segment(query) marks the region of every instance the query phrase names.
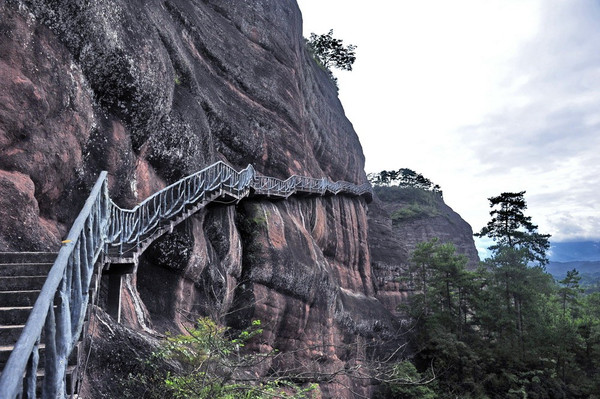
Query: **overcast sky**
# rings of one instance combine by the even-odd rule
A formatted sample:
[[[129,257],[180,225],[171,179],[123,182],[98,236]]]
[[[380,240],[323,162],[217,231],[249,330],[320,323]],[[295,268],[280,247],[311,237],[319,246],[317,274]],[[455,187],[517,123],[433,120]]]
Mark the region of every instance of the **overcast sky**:
[[[303,14],[305,36],[334,29],[334,36],[358,47],[353,72],[334,71],[339,80],[340,96],[347,115],[359,135],[367,161],[367,173],[406,167],[416,170],[443,187],[445,201],[477,231],[490,219],[488,197],[507,191],[527,191],[528,212],[541,233],[553,234],[552,241],[600,240],[600,31],[600,3],[592,0],[453,0],[387,0],[298,0]]]

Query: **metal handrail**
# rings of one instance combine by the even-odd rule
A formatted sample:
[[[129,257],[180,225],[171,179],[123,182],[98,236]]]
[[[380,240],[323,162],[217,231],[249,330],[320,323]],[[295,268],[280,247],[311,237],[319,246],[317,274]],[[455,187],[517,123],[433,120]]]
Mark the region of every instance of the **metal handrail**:
[[[150,237],[162,222],[171,220],[182,215],[185,210],[202,202],[208,203],[226,194],[238,200],[254,195],[265,195],[282,198],[298,193],[308,193],[322,195],[343,193],[365,197],[368,202],[372,197],[372,188],[368,183],[358,186],[351,183],[340,181],[334,183],[325,178],[319,179],[295,175],[283,180],[258,174],[251,165],[238,172],[231,166],[219,161],[162,189],[146,199],[132,209],[123,209],[116,205],[108,195],[107,172],[101,173],[73,226],[52,267],[24,328],[0,376],[0,399],[21,397],[23,393],[30,398],[36,398],[36,380],[39,358],[38,350],[43,328],[45,345],[44,379],[42,385],[42,398],[56,398],[65,395],[65,376],[68,358],[80,335],[88,302],[88,294],[94,266],[99,256],[110,245],[139,244],[141,239]]]
[[[332,182],[325,178],[318,179],[309,177],[294,175],[284,181],[276,178],[261,175],[257,175],[254,179],[252,187],[257,194],[286,198],[293,194],[300,193],[311,193],[323,195],[328,192],[335,195],[340,193],[344,193],[359,196],[364,196],[369,203],[372,198],[373,191],[370,184],[366,183],[358,186],[352,183],[342,181]]]

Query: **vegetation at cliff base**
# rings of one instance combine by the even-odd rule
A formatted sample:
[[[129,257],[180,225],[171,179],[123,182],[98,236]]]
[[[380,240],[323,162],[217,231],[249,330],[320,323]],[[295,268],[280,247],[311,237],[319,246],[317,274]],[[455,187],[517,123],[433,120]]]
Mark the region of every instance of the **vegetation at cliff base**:
[[[556,281],[545,270],[549,235],[539,233],[529,217],[524,214],[526,207],[524,192],[503,194],[490,198],[492,220],[476,235],[490,237],[495,242],[490,248],[492,255],[476,270],[466,270],[466,258],[456,254],[453,246],[435,239],[418,245],[413,254],[407,283],[415,291],[405,309],[415,327],[411,339],[414,352],[412,359],[417,375],[434,374],[436,378],[427,386],[433,393],[426,394],[432,398],[597,398],[600,391],[600,294],[583,295],[577,270],[570,271],[563,279]],[[388,383],[388,392],[399,392],[403,387]],[[393,397],[417,397],[404,394]]]
[[[255,351],[245,351],[244,347],[254,338],[262,334],[261,323],[256,319],[249,328],[235,334],[226,327],[221,326],[208,317],[198,318],[195,328],[188,329],[187,334],[168,336],[159,350],[154,353],[151,358],[145,361],[146,369],[142,372],[131,376],[125,390],[125,397],[140,397],[140,391],[143,398],[206,399],[262,399],[271,398],[294,399],[311,398],[315,385],[301,387],[284,378],[274,377],[260,377],[255,369],[273,357],[275,352],[262,353]],[[170,367],[159,366],[168,363]]]

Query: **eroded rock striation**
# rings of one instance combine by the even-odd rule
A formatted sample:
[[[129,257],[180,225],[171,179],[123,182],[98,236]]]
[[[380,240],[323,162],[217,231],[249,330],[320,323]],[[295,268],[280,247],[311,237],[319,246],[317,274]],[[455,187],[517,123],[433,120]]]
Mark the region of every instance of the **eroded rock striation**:
[[[111,196],[129,208],[164,186],[221,159],[239,168],[251,163],[263,174],[283,178],[294,174],[365,183],[364,160],[360,143],[338,100],[336,88],[305,48],[300,10],[294,0],[229,1],[11,0],[0,3],[0,232],[0,250],[57,250],[100,170],[108,170]],[[397,258],[406,259],[408,248],[394,245],[390,235],[369,241],[369,223],[386,223],[368,215],[364,199],[334,196],[293,198],[284,201],[246,200],[238,204],[211,204],[150,247],[142,257],[137,275],[127,276],[124,286],[123,324],[118,330],[121,338],[129,328],[147,335],[180,330],[200,315],[211,316],[235,328],[244,328],[253,318],[264,321],[263,349],[276,348],[286,353],[259,372],[301,367],[319,378],[322,397],[371,396],[373,381],[352,378],[342,372],[389,348],[383,344],[373,348],[372,342],[400,345],[394,285],[381,286],[381,281],[393,281]],[[85,388],[95,397],[111,397],[108,387],[117,376],[96,374]],[[118,370],[101,364],[111,356],[99,356],[90,370]],[[92,355],[105,353],[99,341],[92,348]],[[110,317],[103,315],[102,324],[110,323]]]

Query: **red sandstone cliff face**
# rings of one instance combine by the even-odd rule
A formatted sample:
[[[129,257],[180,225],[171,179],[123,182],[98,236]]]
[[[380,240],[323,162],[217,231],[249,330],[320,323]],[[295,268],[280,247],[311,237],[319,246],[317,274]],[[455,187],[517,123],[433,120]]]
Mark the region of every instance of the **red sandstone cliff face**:
[[[65,228],[63,224],[65,213],[71,217],[72,211],[69,207],[69,192],[77,183],[83,163],[83,149],[89,137],[95,119],[92,109],[92,94],[83,75],[70,54],[47,29],[34,22],[29,18],[19,15],[15,7],[0,5],[2,19],[0,25],[0,188],[0,218],[3,222],[0,234],[0,249],[56,249]]]
[[[367,220],[365,203],[349,198],[297,198],[277,202],[261,201],[244,201],[236,209],[220,207],[199,212],[190,223],[176,232],[181,243],[192,237],[203,237],[195,241],[186,266],[178,271],[182,279],[168,278],[182,262],[173,263],[173,257],[164,258],[165,263],[158,265],[153,248],[147,253],[138,273],[141,298],[147,305],[154,328],[166,328],[175,320],[185,324],[190,314],[208,314],[234,327],[245,327],[250,319],[262,320],[266,331],[261,336],[263,350],[277,349],[290,355],[278,357],[264,364],[265,370],[295,370],[325,376],[342,372],[335,382],[320,384],[323,397],[348,397],[349,389],[369,396],[373,388],[368,380],[355,379],[343,373],[344,368],[359,364],[376,352],[378,348],[369,348],[370,343],[397,342],[399,324],[374,296],[374,286],[367,237]]]
[[[261,173],[281,177],[298,174],[364,183],[361,145],[338,100],[335,88],[307,53],[301,33],[301,15],[294,1],[218,2],[160,1],[10,1],[0,3],[0,174],[1,202],[0,250],[56,250],[99,171],[108,169],[111,195],[121,204],[130,207],[166,184],[221,158],[239,168],[251,162]],[[263,320],[265,345],[291,353],[269,366],[279,368],[302,365],[318,373],[336,372],[368,356],[358,343],[375,339],[392,339],[398,327],[390,312],[375,299],[367,236],[366,204],[360,198],[296,198],[280,202],[246,201],[238,205],[217,205],[206,208],[149,249],[143,258],[137,275],[126,278],[124,324],[141,331],[177,330],[198,315],[208,314],[241,328],[255,318]],[[369,381],[341,377],[333,383],[322,383],[323,397],[349,397],[349,389],[369,396],[372,388]],[[100,397],[113,375],[93,379],[95,385],[87,388]]]
[[[131,206],[167,184],[220,159],[240,168],[251,162],[262,173],[280,178],[296,174],[362,183],[366,181],[361,145],[339,102],[334,86],[305,50],[299,9],[293,0],[229,1],[77,1],[0,1],[0,245],[0,250],[36,250],[57,249],[100,170],[108,170],[111,196],[124,206]],[[179,330],[197,315],[209,315],[236,328],[246,326],[253,318],[264,321],[264,349],[277,348],[289,354],[266,366],[279,370],[297,366],[323,376],[357,365],[388,347],[371,343],[397,345],[398,319],[392,314],[398,301],[393,278],[401,269],[396,258],[406,259],[407,251],[388,237],[369,241],[369,223],[387,223],[371,216],[368,222],[364,200],[332,196],[327,198],[293,198],[286,201],[248,200],[236,205],[210,205],[147,250],[142,259],[137,276],[127,276],[123,311],[124,325],[143,333]],[[101,321],[108,335],[97,334],[92,350],[88,390],[92,397],[110,397],[112,380],[128,373],[121,365],[111,365],[107,350],[128,341],[127,328],[113,328]],[[370,381],[342,375],[334,381],[321,383],[322,397],[352,397],[351,392],[368,396],[374,391]],[[388,267],[381,267],[381,257],[389,257]],[[120,332],[121,341],[106,337]],[[130,349],[118,347],[120,355]]]
[[[306,51],[301,33],[301,15],[294,1],[229,2],[147,1],[12,1],[2,4],[1,45],[2,100],[0,107],[0,170],[24,173],[33,181],[41,218],[53,219],[56,225],[68,223],[76,210],[58,206],[62,196],[89,183],[100,170],[108,169],[111,179],[111,194],[126,205],[137,203],[156,188],[220,159],[239,167],[252,163],[261,173],[284,178],[294,173],[362,183],[364,159],[358,139],[344,113],[334,88]],[[15,241],[3,231],[4,247],[14,247]],[[25,245],[47,246],[32,235]]]

